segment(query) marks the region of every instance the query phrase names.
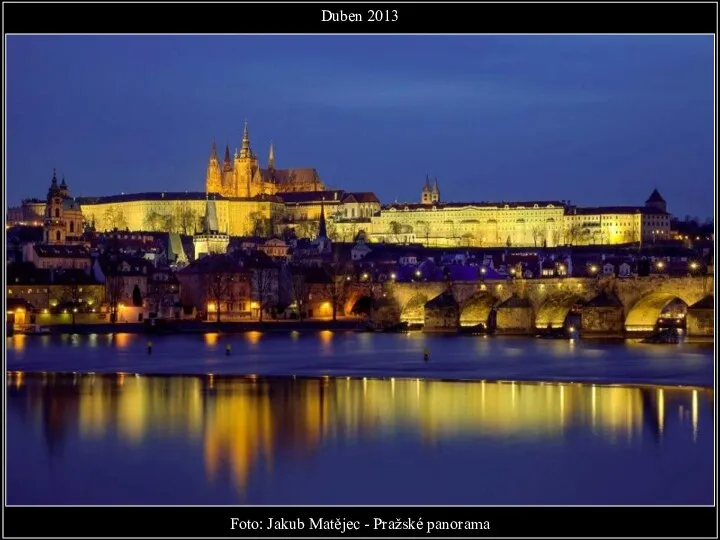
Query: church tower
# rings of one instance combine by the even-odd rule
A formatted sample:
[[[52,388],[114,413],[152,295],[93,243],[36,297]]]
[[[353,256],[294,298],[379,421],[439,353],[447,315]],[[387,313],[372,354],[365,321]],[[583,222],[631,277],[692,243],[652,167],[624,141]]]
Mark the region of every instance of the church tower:
[[[208,195],[206,202],[206,208],[202,232],[193,236],[193,242],[196,260],[204,255],[215,254],[223,254],[227,252],[227,248],[229,244],[229,236],[219,231],[216,206],[214,201]]]
[[[434,183],[434,184],[432,188],[431,195],[431,201],[434,203],[439,203],[440,201],[440,193],[438,181],[436,176]]]
[[[211,193],[222,193],[223,191],[222,179],[220,165],[218,158],[215,140],[214,139],[208,164],[206,176],[206,192]]]
[[[70,198],[68,186],[64,178],[58,186],[56,171],[53,168],[53,175],[47,197],[44,224],[44,242],[50,244],[63,244],[80,242],[82,234],[83,218],[80,206]]]
[[[272,171],[276,170],[275,169],[275,157],[274,146],[272,142],[271,141],[269,152],[268,165],[268,169]]]
[[[327,227],[324,208],[324,197],[321,201],[321,205],[318,234],[314,242],[316,246],[319,253],[328,253],[331,249],[331,243],[328,237],[327,232]]]
[[[257,194],[258,190],[254,186],[255,175],[258,170],[258,165],[257,158],[251,149],[248,125],[246,121],[244,128],[242,141],[240,149],[235,156],[233,180],[234,188],[234,197],[251,197]]]
[[[432,189],[430,185],[430,181],[428,176],[426,176],[426,180],[422,190],[421,196],[421,200],[422,204],[431,204],[432,200]]]

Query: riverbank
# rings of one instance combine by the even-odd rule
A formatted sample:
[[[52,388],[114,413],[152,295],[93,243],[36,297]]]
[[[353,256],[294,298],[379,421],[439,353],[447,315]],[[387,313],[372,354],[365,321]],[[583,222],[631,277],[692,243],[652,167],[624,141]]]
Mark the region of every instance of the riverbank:
[[[290,320],[284,321],[214,322],[183,321],[164,326],[152,327],[142,323],[67,324],[42,326],[44,335],[75,334],[81,335],[123,333],[127,334],[170,335],[199,334],[216,333],[271,332],[287,333],[293,331],[317,332],[325,330],[336,331],[357,329],[360,323],[356,320],[308,320],[304,321]],[[15,331],[16,335],[24,332]]]

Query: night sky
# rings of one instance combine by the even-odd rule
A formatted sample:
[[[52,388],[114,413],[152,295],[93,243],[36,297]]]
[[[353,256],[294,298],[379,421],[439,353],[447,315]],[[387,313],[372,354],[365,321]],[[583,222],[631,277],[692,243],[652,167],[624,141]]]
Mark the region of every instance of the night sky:
[[[249,122],[252,146],[266,167],[269,142],[275,142],[277,167],[315,167],[328,185],[348,190],[373,191],[385,202],[418,200],[425,175],[437,176],[444,200],[488,201],[569,200],[578,205],[642,204],[655,186],[661,191],[674,215],[709,217],[713,214],[714,75],[713,36],[118,36],[11,36],[7,38],[7,193],[11,206],[26,197],[45,196],[53,167],[66,176],[73,195],[105,195],[122,192],[203,190],[206,164],[214,136],[220,146],[239,147],[244,120]]]

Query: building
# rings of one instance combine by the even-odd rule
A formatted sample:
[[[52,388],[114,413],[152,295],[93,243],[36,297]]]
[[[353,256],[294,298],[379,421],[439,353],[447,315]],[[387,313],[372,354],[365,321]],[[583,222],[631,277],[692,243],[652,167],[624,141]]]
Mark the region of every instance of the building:
[[[396,203],[384,206],[380,211],[367,216],[352,218],[336,213],[334,217],[333,232],[335,237],[351,240],[361,232],[372,242],[409,244],[418,242],[426,247],[552,247],[565,245],[618,244],[635,243],[648,244],[670,237],[670,217],[664,200],[656,189],[643,206],[600,207],[588,208],[570,206],[567,201],[493,202],[442,202],[437,178],[432,184],[427,177],[421,192],[421,203]]]
[[[370,242],[397,243],[421,243],[426,246],[445,247],[472,246],[554,246],[562,243],[565,206],[561,201],[540,201],[523,203],[453,202],[441,202],[438,179],[431,185],[427,177],[421,192],[421,203],[395,203],[383,207],[379,212],[355,219],[337,215],[334,220],[335,235],[353,240],[355,235],[362,231]]]
[[[272,143],[269,152],[268,167],[264,169],[260,167],[258,159],[251,147],[248,127],[246,122],[244,129],[240,150],[235,152],[234,159],[231,159],[229,145],[226,146],[223,162],[219,160],[215,141],[213,143],[206,174],[206,190],[210,193],[216,193],[228,198],[250,198],[260,195],[272,195],[278,192],[319,191],[324,190],[324,185],[315,168],[275,169],[275,151]]]
[[[70,197],[70,192],[64,177],[58,186],[56,173],[54,169],[50,187],[47,194],[44,218],[44,243],[49,244],[77,244],[82,242],[83,226],[83,216],[80,205]]]
[[[197,259],[176,273],[176,277],[180,284],[181,300],[183,305],[195,307],[200,315],[219,322],[223,320],[251,318],[252,300],[252,272],[245,269],[229,255],[223,254],[214,254]]]
[[[226,253],[230,240],[229,236],[219,230],[217,221],[217,214],[215,206],[215,201],[208,197],[206,203],[206,209],[203,227],[202,231],[193,237],[194,255],[196,259],[205,255]]]

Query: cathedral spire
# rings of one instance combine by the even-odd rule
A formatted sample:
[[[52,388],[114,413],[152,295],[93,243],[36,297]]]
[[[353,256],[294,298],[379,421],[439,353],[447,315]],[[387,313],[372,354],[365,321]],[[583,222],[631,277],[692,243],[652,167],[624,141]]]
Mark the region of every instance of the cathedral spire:
[[[275,169],[275,161],[274,144],[271,142],[269,151],[269,155],[268,168],[271,169]]]
[[[57,186],[57,179],[56,170],[57,169],[53,168],[53,174],[51,182],[51,187],[56,188]]]
[[[250,139],[249,134],[249,130],[247,121],[246,120],[244,127],[240,155],[241,158],[250,158],[251,156]]]
[[[218,158],[216,142],[215,138],[213,138],[212,146],[211,151],[211,159],[213,159],[217,160]]]
[[[225,163],[231,163],[231,156],[229,146],[229,142],[226,146],[224,160]]]
[[[61,184],[61,188],[66,188],[67,186],[64,174],[62,176]]]

